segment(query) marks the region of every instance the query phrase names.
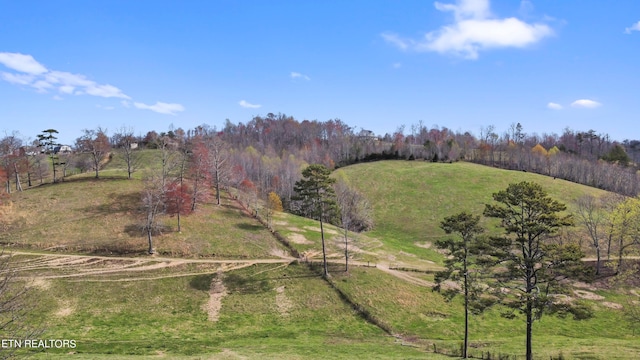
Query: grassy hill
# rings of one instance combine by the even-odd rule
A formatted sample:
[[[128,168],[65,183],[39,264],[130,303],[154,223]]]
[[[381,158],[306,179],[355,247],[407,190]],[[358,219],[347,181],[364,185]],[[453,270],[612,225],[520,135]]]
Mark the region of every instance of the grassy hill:
[[[75,339],[79,346],[71,351],[76,358],[136,357],[153,358],[345,358],[448,358],[431,352],[457,350],[462,336],[462,305],[460,299],[449,302],[431,290],[433,273],[400,271],[396,268],[437,269],[442,256],[429,245],[445,234],[437,227],[443,217],[464,210],[480,213],[493,192],[504,189],[509,183],[525,180],[538,182],[554,197],[572,207],[573,200],[585,193],[603,195],[603,191],[529,173],[502,170],[465,163],[444,164],[392,161],[354,165],[339,170],[368,197],[374,208],[375,230],[362,234],[349,234],[352,264],[361,265],[343,273],[343,235],[340,228],[327,226],[331,284],[321,279],[316,270],[287,256],[288,249],[231,198],[225,197],[223,207],[205,203],[197,213],[183,218],[183,232],[171,230],[156,238],[157,256],[145,256],[146,240],[136,228],[139,196],[141,187],[140,174],[128,181],[119,162],[111,162],[97,181],[89,174],[77,175],[60,184],[41,186],[12,196],[13,206],[3,209],[4,229],[0,234],[0,241],[16,245],[15,265],[35,304],[28,321],[47,330],[43,338]],[[638,288],[595,287],[576,283],[575,296],[583,298],[594,307],[595,317],[582,322],[548,315],[534,325],[534,352],[543,359],[562,354],[567,359],[632,359],[640,357],[640,338],[629,331],[620,308],[630,300],[640,301]],[[505,320],[495,311],[471,319],[472,354],[484,353],[521,355],[524,347],[524,326],[523,319]],[[306,260],[319,261],[321,252],[318,222],[279,212],[273,219],[273,226]],[[70,349],[38,353],[36,358],[66,358]],[[381,326],[391,330],[394,338],[365,318],[375,318]],[[175,229],[175,218],[163,219],[170,229]],[[147,152],[147,164],[154,163],[154,152]]]
[[[367,233],[368,236],[380,239],[388,249],[405,252],[436,260],[441,257],[431,249],[424,249],[434,241],[446,235],[438,226],[445,217],[463,211],[479,214],[484,210],[484,204],[492,202],[492,193],[506,189],[508,184],[523,181],[531,181],[539,183],[554,198],[566,204],[569,212],[575,211],[574,201],[584,194],[591,194],[598,196],[605,195],[605,191],[546,176],[518,171],[504,170],[470,163],[460,162],[450,164],[415,161],[382,161],[373,163],[359,164],[340,169],[355,187],[365,194],[372,204],[375,223],[375,229]],[[485,220],[485,224],[490,230],[495,228],[495,222]]]

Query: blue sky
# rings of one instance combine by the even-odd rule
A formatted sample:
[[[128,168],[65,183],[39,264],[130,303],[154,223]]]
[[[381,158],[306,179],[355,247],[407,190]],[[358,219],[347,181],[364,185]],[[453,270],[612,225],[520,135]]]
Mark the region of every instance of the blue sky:
[[[26,138],[33,138],[44,129],[56,128],[63,143],[73,143],[83,128],[105,127],[111,132],[125,125],[142,134],[149,130],[166,131],[171,125],[188,129],[203,123],[221,127],[226,119],[245,123],[255,115],[281,112],[301,120],[341,119],[357,129],[364,128],[382,134],[422,121],[427,126],[437,125],[478,134],[481,127],[492,125],[501,133],[512,123],[521,122],[526,132],[561,132],[565,127],[609,133],[613,139],[640,139],[640,35],[640,1],[552,0],[457,0],[425,1],[401,0],[246,1],[230,0],[202,1],[8,1],[0,0],[0,131],[18,131]]]

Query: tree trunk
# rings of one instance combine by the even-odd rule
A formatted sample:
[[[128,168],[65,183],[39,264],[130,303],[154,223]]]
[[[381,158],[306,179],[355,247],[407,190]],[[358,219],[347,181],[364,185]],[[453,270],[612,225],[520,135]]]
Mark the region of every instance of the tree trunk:
[[[51,156],[53,172],[53,182],[55,183],[57,181],[56,176],[56,169],[55,160],[54,156]]]
[[[600,273],[601,261],[600,248],[598,245],[596,248],[596,255],[597,259],[596,264],[596,275],[599,275]]]
[[[219,172],[217,168],[215,171],[215,177],[216,195],[217,205],[219,205],[221,204],[220,195],[220,189]]]
[[[180,209],[178,209],[177,216],[177,222],[178,232],[181,232],[181,224],[180,219],[181,221],[180,213]]]
[[[533,318],[532,300],[530,297],[527,301],[526,322],[527,320],[526,329],[526,360],[533,360],[532,345],[532,324]],[[530,296],[531,294],[530,292],[526,295]]]
[[[465,253],[463,262],[464,282],[464,301],[465,319],[464,340],[462,357],[467,360],[468,356],[467,351],[468,349],[468,336],[469,328],[468,324],[469,318],[469,309],[468,311],[469,305],[468,279],[467,258],[467,245],[465,239]]]
[[[348,272],[348,231],[346,225],[344,231],[345,238],[344,236],[345,244],[345,272]]]
[[[324,235],[323,226],[322,216],[323,214],[321,212],[320,221],[321,237],[322,243],[323,259],[324,277],[328,279],[328,270],[326,256],[326,251]]]
[[[616,270],[616,275],[619,274],[622,265],[624,249],[623,244],[623,239],[624,238],[620,237],[619,244],[618,258],[618,262]]]
[[[19,172],[17,166],[18,165],[14,163],[15,180],[16,184],[16,190],[21,192],[23,191],[20,180]]]
[[[147,227],[148,245],[149,245],[148,252],[150,254],[154,254],[155,252],[154,248],[153,250],[152,234],[152,230],[150,226]]]

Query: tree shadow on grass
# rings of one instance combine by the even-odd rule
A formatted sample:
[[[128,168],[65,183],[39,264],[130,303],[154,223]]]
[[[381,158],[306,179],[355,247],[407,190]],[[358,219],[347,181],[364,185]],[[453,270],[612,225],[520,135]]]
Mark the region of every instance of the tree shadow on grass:
[[[229,292],[243,294],[257,294],[266,292],[271,290],[271,286],[269,284],[267,280],[261,279],[252,278],[235,274],[227,274],[224,278],[224,283],[227,288]]]
[[[253,231],[258,231],[263,229],[265,228],[261,225],[257,225],[248,223],[239,223],[241,224],[237,224],[236,227],[242,230]]]
[[[212,279],[217,275],[213,274],[205,274],[203,275],[198,275],[193,277],[189,283],[190,287],[196,290],[207,291],[209,292]]]

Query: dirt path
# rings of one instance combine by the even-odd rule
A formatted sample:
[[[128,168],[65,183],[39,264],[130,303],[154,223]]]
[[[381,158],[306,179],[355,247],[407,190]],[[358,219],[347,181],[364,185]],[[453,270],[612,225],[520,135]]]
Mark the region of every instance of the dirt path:
[[[207,274],[214,272],[229,271],[257,264],[280,264],[287,265],[296,259],[288,257],[282,257],[278,259],[251,259],[229,260],[196,259],[173,258],[152,256],[146,257],[115,257],[67,254],[56,254],[32,252],[14,251],[13,255],[27,255],[34,256],[34,258],[15,260],[13,269],[22,273],[29,272],[34,274],[21,276],[42,281],[54,279],[69,279],[69,281],[103,281],[107,282],[124,281],[139,281]],[[137,273],[143,274],[147,272],[171,268],[182,267],[193,264],[198,265],[188,269],[179,269],[167,274],[149,274],[149,276],[132,277],[129,275]],[[103,275],[126,276],[121,278],[99,278]],[[208,269],[207,265],[212,265]],[[48,273],[38,273],[44,271]]]
[[[173,258],[156,256],[142,257],[119,257],[84,255],[68,254],[58,254],[18,251],[14,251],[13,255],[29,255],[35,258],[18,260],[14,264],[17,271],[21,272],[25,271],[32,272],[50,270],[60,273],[25,276],[31,278],[37,278],[41,280],[64,279],[75,282],[126,282],[152,280],[208,274],[215,272],[225,272],[257,264],[281,264],[285,266],[297,259],[285,255],[278,259],[251,259],[229,260],[198,259]],[[433,283],[416,277],[406,272],[390,269],[388,264],[377,263],[377,268],[400,279],[421,287],[433,287]],[[173,273],[147,276],[141,275],[148,271],[167,269],[191,264],[204,264],[219,265],[210,269],[177,270]],[[352,260],[350,264],[364,266],[369,264]],[[127,276],[119,278],[101,278],[102,275]],[[141,276],[131,277],[130,275],[140,272]],[[330,262],[341,262],[336,260],[330,260]]]
[[[402,271],[394,270],[390,269],[388,265],[384,264],[377,264],[377,268],[384,272],[385,272],[405,281],[419,286],[432,288],[435,284],[431,282],[415,277],[406,272]]]

